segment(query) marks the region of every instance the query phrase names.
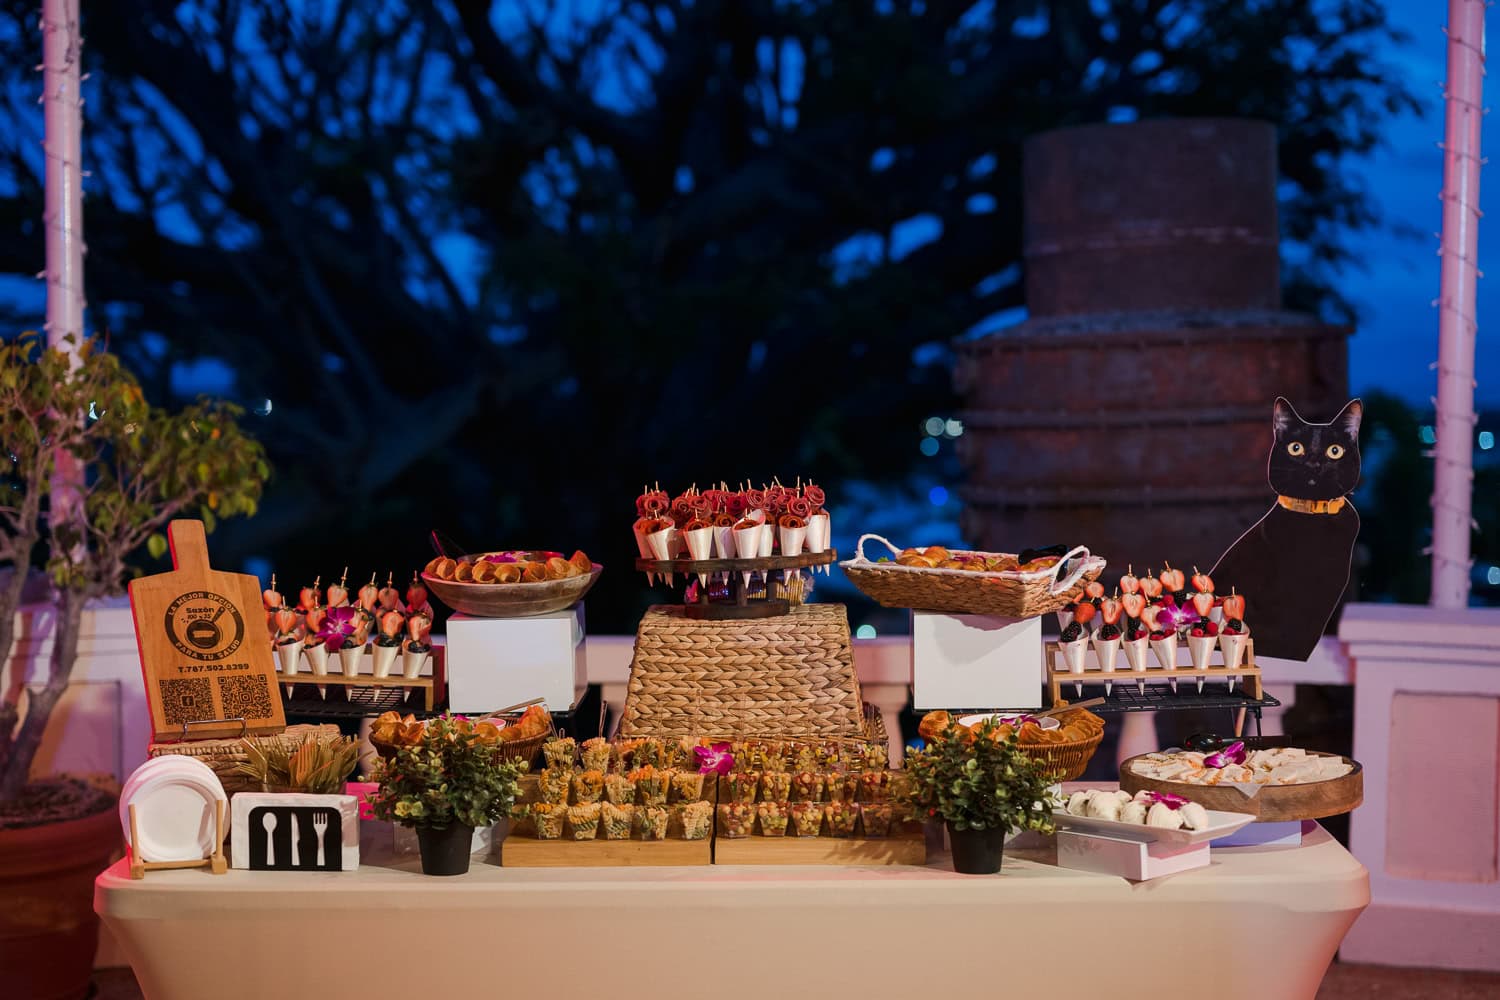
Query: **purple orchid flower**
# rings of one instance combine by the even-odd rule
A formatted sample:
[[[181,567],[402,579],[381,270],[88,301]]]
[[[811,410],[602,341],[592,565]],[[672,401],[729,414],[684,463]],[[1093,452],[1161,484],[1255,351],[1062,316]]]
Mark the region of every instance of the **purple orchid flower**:
[[[1180,809],[1184,805],[1189,803],[1189,799],[1171,793],[1152,791],[1147,793],[1148,797],[1155,803],[1163,804],[1174,810]]]
[[[1205,767],[1222,768],[1232,764],[1243,764],[1247,756],[1244,741],[1237,741],[1219,751],[1205,757],[1203,763]]]
[[[728,773],[733,769],[734,759],[731,751],[731,745],[727,742],[715,743],[710,747],[694,746],[694,754],[699,764],[699,773],[723,775]]]
[[[356,609],[351,607],[328,608],[323,625],[318,634],[323,640],[326,648],[332,653],[342,649],[355,632]]]

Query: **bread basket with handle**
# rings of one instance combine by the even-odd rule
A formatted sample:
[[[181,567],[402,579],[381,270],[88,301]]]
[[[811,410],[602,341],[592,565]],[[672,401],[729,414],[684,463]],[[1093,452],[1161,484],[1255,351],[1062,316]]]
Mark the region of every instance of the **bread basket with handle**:
[[[1103,558],[1092,555],[1087,547],[1076,546],[1068,550],[1054,566],[1036,570],[978,571],[963,569],[908,566],[886,561],[871,561],[863,554],[866,541],[877,541],[889,549],[893,557],[899,557],[903,551],[882,536],[868,533],[860,537],[854,558],[839,564],[857,588],[885,607],[1027,619],[1056,611],[1078,601],[1086,584],[1099,577],[1107,564]],[[952,556],[1007,557],[1011,554],[951,549]]]

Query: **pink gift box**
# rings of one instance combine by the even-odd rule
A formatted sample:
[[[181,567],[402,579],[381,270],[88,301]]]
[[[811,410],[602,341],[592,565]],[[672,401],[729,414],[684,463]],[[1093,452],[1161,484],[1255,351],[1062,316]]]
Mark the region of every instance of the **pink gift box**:
[[[371,805],[370,798],[378,788],[378,784],[373,782],[346,782],[346,794],[356,796],[358,807],[358,815],[361,820],[374,820],[373,806]]]

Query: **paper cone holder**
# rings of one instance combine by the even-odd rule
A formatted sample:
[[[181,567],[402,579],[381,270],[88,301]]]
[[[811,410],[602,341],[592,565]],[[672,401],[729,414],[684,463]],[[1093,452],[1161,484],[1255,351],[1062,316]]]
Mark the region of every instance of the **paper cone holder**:
[[[1130,669],[1128,660],[1122,665],[1117,661],[1115,670],[1107,673],[1096,665],[1087,665],[1082,674],[1073,673],[1061,644],[1052,640],[1046,644],[1048,688],[1053,706],[1061,700],[1061,685],[1067,683],[1097,685],[1133,679],[1143,686],[1146,680],[1159,681],[1165,679],[1174,683],[1181,678],[1195,679],[1206,671],[1190,664],[1169,670],[1156,665],[1153,651],[1149,650],[1142,669]],[[1241,665],[1233,668],[1225,668],[1221,648],[1216,648],[1206,668],[1207,676],[1213,679],[1223,677],[1231,683],[1243,682],[1246,696],[1257,701],[1264,697],[1261,673],[1255,662],[1254,639],[1251,635],[1246,641]]]

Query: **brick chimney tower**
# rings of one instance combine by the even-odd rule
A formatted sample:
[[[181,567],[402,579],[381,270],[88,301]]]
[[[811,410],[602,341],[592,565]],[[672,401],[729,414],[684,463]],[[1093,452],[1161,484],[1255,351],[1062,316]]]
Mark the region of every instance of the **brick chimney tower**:
[[[1273,399],[1284,394],[1307,420],[1330,420],[1347,399],[1347,338],[1351,330],[1280,309],[1275,131],[1269,123],[1225,119],[1188,119],[1077,127],[1037,135],[1025,147],[1027,321],[959,345],[954,381],[966,404],[960,454],[968,472],[963,529],[966,539],[981,549],[1007,551],[1060,542],[1087,544],[1117,568],[1208,567],[1275,501],[1266,479]]]

